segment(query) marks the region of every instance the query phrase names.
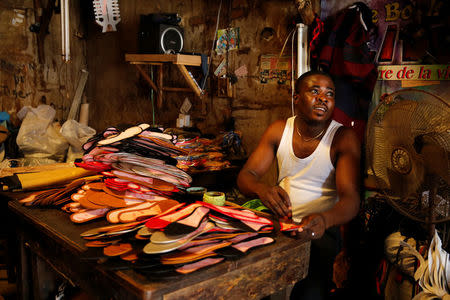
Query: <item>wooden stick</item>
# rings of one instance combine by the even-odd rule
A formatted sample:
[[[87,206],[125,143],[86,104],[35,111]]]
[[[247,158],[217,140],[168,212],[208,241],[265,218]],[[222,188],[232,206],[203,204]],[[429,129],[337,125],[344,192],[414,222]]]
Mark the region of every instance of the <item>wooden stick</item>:
[[[155,84],[145,71],[143,70],[141,66],[136,64],[137,65],[135,65],[141,75],[150,85],[157,93],[158,89],[157,86]]]

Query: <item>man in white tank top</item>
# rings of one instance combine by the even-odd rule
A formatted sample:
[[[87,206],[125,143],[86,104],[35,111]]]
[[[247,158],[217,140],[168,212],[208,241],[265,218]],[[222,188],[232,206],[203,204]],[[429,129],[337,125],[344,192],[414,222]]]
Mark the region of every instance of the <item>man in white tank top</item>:
[[[238,187],[246,195],[260,198],[263,204],[281,219],[292,220],[303,225],[300,229],[291,233],[295,237],[316,240],[325,240],[326,230],[347,223],[357,215],[359,208],[359,180],[360,146],[358,138],[353,131],[332,120],[332,113],[335,105],[334,84],[330,76],[320,71],[311,71],[302,75],[296,82],[294,101],[297,116],[284,120],[274,121],[264,133],[258,145],[238,175]],[[261,181],[262,176],[267,172],[276,158],[278,166],[278,184],[271,186]],[[319,284],[316,293],[309,293],[310,299],[320,299],[328,291],[320,291],[325,288]],[[313,271],[314,243],[313,242],[311,252],[310,275]],[[331,278],[331,274],[323,274],[323,276]]]

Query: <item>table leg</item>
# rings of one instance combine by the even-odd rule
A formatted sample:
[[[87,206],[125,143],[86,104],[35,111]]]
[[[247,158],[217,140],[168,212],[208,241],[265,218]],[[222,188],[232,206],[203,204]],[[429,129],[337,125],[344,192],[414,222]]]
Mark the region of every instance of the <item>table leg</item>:
[[[33,291],[34,299],[39,300],[51,299],[57,289],[57,278],[54,273],[45,262],[36,254],[32,254],[31,259],[33,283]]]
[[[30,252],[25,245],[24,238],[22,234],[18,234],[18,239],[19,261],[17,273],[17,283],[18,299],[31,299],[30,291],[29,287],[30,277],[29,260],[30,262]]]

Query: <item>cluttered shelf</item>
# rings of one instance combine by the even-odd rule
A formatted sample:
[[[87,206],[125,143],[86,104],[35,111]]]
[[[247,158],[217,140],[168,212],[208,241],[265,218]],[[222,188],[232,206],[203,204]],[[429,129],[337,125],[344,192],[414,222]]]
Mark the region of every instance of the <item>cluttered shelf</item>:
[[[203,93],[204,91],[192,74],[185,66],[192,66],[199,67],[206,63],[207,64],[208,59],[198,55],[176,54],[125,54],[125,61],[135,66],[143,78],[145,79],[152,89],[156,91],[158,107],[161,107],[163,102],[163,91],[194,92],[199,98]],[[177,66],[185,80],[189,86],[189,88],[177,87],[165,87],[163,81],[163,65],[168,63],[173,64]],[[154,80],[141,65],[148,65],[157,66],[157,80],[156,85]]]

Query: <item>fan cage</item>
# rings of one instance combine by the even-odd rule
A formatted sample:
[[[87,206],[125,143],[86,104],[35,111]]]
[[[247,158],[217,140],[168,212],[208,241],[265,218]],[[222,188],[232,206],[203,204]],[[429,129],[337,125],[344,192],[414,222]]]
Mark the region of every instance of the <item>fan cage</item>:
[[[449,111],[450,106],[448,102],[437,96],[426,91],[415,89],[403,89],[385,96],[370,115],[366,132],[366,169],[373,173],[377,189],[384,195],[388,203],[401,214],[415,221],[426,223],[441,223],[450,220],[450,188],[448,182],[448,177],[444,178],[434,175],[431,179],[425,174],[423,180],[414,193],[404,196],[395,195],[392,190],[392,184],[387,180],[387,176],[379,176],[377,169],[380,165],[386,165],[392,163],[389,161],[377,161],[374,154],[379,148],[377,137],[383,136],[383,119],[388,110],[394,105],[404,100],[411,100],[417,102],[418,106],[423,105],[429,105],[435,107],[439,107],[444,113]],[[447,155],[439,163],[449,170],[449,156],[450,142],[446,135],[450,133],[449,122],[444,121],[442,127],[433,129],[443,132],[445,136],[432,137],[438,144],[444,148]],[[430,119],[420,120],[424,125],[428,122],[436,123],[440,120],[432,120]],[[423,134],[431,135],[425,129]],[[433,203],[430,203],[430,199],[433,199]]]

